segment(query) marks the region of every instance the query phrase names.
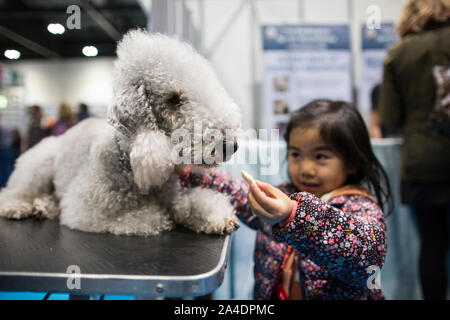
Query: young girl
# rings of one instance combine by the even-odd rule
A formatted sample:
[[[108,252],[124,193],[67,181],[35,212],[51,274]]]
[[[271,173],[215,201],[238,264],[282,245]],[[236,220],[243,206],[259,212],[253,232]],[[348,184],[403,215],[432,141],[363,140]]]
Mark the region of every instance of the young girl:
[[[255,286],[254,299],[384,299],[382,292],[366,284],[375,267],[382,268],[387,248],[385,220],[380,205],[390,201],[390,189],[386,175],[372,151],[367,130],[357,109],[349,103],[325,100],[315,100],[294,113],[288,123],[285,135],[288,148],[288,173],[291,181],[276,188],[266,183],[257,181],[251,185],[248,194],[246,184],[238,180],[230,180],[228,176],[218,172],[203,177],[186,172],[181,179],[183,185],[211,187],[231,195],[231,200],[241,221],[257,231],[254,259]],[[374,199],[369,190],[375,193]]]

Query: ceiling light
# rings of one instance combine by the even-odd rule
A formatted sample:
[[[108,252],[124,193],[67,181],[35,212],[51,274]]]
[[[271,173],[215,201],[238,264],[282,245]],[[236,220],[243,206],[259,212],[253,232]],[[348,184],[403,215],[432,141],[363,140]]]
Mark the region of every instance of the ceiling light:
[[[97,56],[98,52],[97,48],[93,46],[86,46],[82,49],[82,53],[86,56],[91,57]]]
[[[58,23],[54,24],[49,24],[47,28],[48,31],[53,34],[61,34],[65,32],[65,30],[64,26]]]
[[[8,50],[5,50],[4,52],[4,56],[9,59],[14,60],[20,58],[21,54],[19,51],[12,49]]]

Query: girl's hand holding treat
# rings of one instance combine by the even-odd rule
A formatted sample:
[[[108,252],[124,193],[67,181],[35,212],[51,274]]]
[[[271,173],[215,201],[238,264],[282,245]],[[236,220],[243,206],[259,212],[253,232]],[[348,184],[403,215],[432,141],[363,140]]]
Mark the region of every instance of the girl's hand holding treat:
[[[242,170],[242,177],[249,183],[250,187],[248,194],[248,200],[253,212],[266,222],[271,224],[275,224],[284,220],[291,216],[291,215],[296,208],[296,202],[292,200],[280,190],[267,183],[254,180],[249,174]]]

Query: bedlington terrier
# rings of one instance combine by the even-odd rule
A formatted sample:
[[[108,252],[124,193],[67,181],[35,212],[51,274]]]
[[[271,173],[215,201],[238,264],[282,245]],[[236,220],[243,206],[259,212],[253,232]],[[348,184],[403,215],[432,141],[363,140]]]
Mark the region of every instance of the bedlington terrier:
[[[217,234],[232,232],[239,226],[229,197],[214,190],[198,187],[186,188],[181,186],[176,170],[188,160],[194,164],[194,168],[217,166],[222,156],[224,162],[237,150],[237,134],[240,129],[241,115],[240,110],[220,84],[209,63],[189,45],[159,34],[151,35],[142,30],[133,30],[128,32],[118,44],[113,86],[114,98],[108,112],[108,119],[88,119],[81,122],[59,137],[48,137],[20,157],[6,187],[0,193],[0,215],[8,218],[17,219],[29,217],[59,218],[60,223],[70,228],[91,232],[109,232],[115,234],[138,235],[154,235],[180,224],[198,233]],[[215,157],[213,162],[205,154]],[[218,135],[221,139],[218,147],[217,139]]]

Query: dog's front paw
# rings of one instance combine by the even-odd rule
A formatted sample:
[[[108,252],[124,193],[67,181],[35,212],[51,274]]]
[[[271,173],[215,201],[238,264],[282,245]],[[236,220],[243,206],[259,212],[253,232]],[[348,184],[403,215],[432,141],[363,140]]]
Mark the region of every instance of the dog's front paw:
[[[219,235],[227,234],[231,234],[232,232],[237,230],[240,226],[238,220],[235,215],[230,217],[227,217],[223,219],[220,223],[218,222],[204,226],[203,230],[202,231],[207,234],[221,234]]]
[[[213,234],[219,234],[230,233],[240,227],[232,205],[228,196],[209,189],[205,189],[197,186],[181,196],[177,197],[173,204],[173,217],[176,222],[198,233]]]
[[[32,207],[29,203],[16,201],[0,207],[0,216],[10,219],[18,220],[27,218],[31,216],[32,214]]]
[[[51,219],[58,215],[59,213],[58,207],[53,197],[49,195],[40,198],[36,198],[33,203],[33,207],[32,212],[33,217],[37,219],[47,219],[47,218]]]

